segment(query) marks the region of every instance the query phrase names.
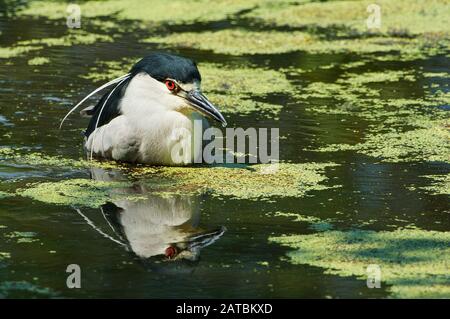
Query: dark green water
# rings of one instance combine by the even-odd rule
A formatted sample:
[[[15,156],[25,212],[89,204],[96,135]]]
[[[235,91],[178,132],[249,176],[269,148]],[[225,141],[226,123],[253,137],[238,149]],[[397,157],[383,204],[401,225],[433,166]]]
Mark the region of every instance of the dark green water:
[[[161,262],[159,258],[141,259],[132,251],[107,238],[93,228],[74,208],[43,203],[19,196],[0,199],[0,226],[0,251],[9,253],[11,257],[0,261],[0,297],[101,297],[174,298],[201,297],[322,298],[331,296],[336,298],[389,297],[386,284],[380,289],[367,289],[365,280],[324,274],[323,269],[306,265],[293,265],[284,258],[289,249],[267,241],[269,237],[292,233],[305,234],[314,232],[305,225],[289,218],[271,216],[270,212],[304,212],[322,219],[333,218],[337,229],[361,228],[380,231],[413,224],[421,229],[446,231],[450,229],[448,196],[411,191],[408,186],[429,185],[422,175],[449,174],[449,163],[432,162],[381,163],[378,159],[353,152],[323,153],[307,151],[330,143],[353,143],[362,139],[368,129],[369,122],[356,116],[308,112],[304,110],[316,101],[300,101],[282,93],[267,96],[267,101],[284,105],[278,119],[271,119],[256,112],[247,115],[225,114],[230,127],[279,127],[281,135],[287,137],[279,142],[281,160],[295,163],[318,162],[334,162],[341,165],[326,171],[329,185],[340,184],[340,188],[309,192],[307,197],[274,199],[271,203],[227,198],[217,199],[208,195],[171,198],[155,198],[141,204],[149,206],[137,208],[133,203],[121,203],[130,212],[147,209],[151,218],[167,218],[169,224],[181,215],[187,222],[180,228],[195,232],[226,227],[227,231],[215,242],[201,250],[198,261]],[[22,57],[0,60],[0,146],[18,148],[76,159],[83,156],[81,130],[86,127],[88,121],[74,114],[63,131],[58,129],[59,121],[70,108],[95,86],[94,82],[79,77],[98,61],[143,56],[155,48],[151,45],[137,42],[146,33],[142,31],[120,34],[115,42],[45,48]],[[191,57],[197,61],[239,65],[243,64],[278,69],[292,66],[312,70],[303,75],[291,76],[290,81],[301,86],[314,81],[333,82],[342,74],[339,64],[364,58],[354,54],[316,55],[299,52],[274,55],[230,56],[197,50],[168,48],[172,52]],[[29,182],[58,180],[70,178],[90,178],[90,171],[82,169],[65,169],[22,164],[0,159],[0,182],[3,188],[23,186]],[[42,19],[4,17],[0,18],[0,46],[8,46],[20,40],[60,36],[66,33],[65,21],[53,23]],[[402,62],[369,62],[355,72],[411,69],[419,71],[449,72],[449,57],[436,56],[425,60]],[[116,239],[108,223],[115,220],[121,213],[111,206],[100,208],[82,208],[82,212],[95,226]],[[400,80],[376,85],[393,97],[422,96],[423,85]],[[66,266],[77,263],[82,268],[82,289],[68,289],[66,285]],[[6,235],[12,232],[32,232],[35,242],[23,243]],[[51,59],[51,64],[31,67],[27,63],[29,58],[41,55]],[[166,30],[201,30],[205,25],[175,26]],[[208,28],[227,27],[224,23],[211,23]],[[442,88],[448,90],[449,81],[436,82]],[[337,67],[328,69],[319,68],[337,62]],[[172,236],[170,230],[153,236]],[[146,233],[137,233],[145,242]]]

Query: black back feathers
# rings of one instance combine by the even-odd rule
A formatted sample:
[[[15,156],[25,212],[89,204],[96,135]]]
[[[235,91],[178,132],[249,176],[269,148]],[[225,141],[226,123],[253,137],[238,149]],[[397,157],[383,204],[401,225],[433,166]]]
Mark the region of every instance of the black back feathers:
[[[87,130],[85,132],[85,136],[87,137],[97,128],[109,123],[111,120],[120,115],[119,104],[120,100],[124,95],[127,87],[131,79],[131,77],[121,82],[117,87],[115,86],[111,87],[102,97],[90,113],[93,115],[90,120]],[[101,112],[102,107],[108,97],[108,100],[105,105]],[[98,118],[98,124],[96,127],[97,121]],[[110,96],[113,89],[114,91]]]
[[[141,72],[145,72],[155,79],[163,82],[167,77],[178,81],[182,83],[190,83],[194,81],[201,81],[201,77],[195,62],[186,58],[174,55],[163,53],[152,53],[142,59],[133,66],[130,72],[133,76]]]

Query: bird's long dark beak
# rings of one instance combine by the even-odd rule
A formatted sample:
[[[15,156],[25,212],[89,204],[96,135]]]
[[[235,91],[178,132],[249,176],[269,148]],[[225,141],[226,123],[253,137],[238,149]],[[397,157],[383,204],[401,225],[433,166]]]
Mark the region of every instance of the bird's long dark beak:
[[[210,245],[220,238],[227,229],[223,226],[215,229],[200,232],[187,237],[184,241],[171,244],[165,251],[166,257],[171,260],[184,259],[195,260],[198,258],[200,250],[205,247]]]
[[[220,112],[201,92],[197,90],[192,90],[187,93],[185,98],[188,102],[192,106],[197,110],[202,113],[214,119],[219,122],[224,126],[228,125],[227,124],[226,120]]]
[[[187,249],[190,249],[189,250],[202,248],[208,246],[217,240],[223,235],[226,230],[227,229],[223,226],[220,227],[216,229],[206,231],[190,236],[187,241]]]

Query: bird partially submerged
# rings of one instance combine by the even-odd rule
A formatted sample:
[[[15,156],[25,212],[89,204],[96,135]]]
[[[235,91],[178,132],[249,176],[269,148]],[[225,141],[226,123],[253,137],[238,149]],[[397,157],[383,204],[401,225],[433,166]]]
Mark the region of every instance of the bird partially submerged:
[[[62,120],[61,125],[70,114],[90,97],[100,91],[112,86],[102,97],[95,106],[84,109],[81,113],[92,117],[85,133],[85,148],[91,158],[98,157],[128,162],[149,164],[170,165],[190,164],[202,149],[194,148],[192,141],[195,120],[205,121],[205,117],[211,118],[226,126],[226,121],[219,111],[201,92],[201,76],[195,62],[184,57],[163,53],[153,53],[143,58],[132,67],[129,73],[115,79],[94,90],[72,109]],[[190,149],[189,156],[181,162],[172,155],[175,145],[188,145]]]

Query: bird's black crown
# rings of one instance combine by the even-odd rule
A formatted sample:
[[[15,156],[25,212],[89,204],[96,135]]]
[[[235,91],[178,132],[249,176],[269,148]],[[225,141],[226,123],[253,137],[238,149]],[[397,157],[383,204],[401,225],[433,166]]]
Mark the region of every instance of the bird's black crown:
[[[201,81],[201,77],[195,62],[187,58],[165,53],[152,53],[142,59],[133,66],[130,72],[133,76],[139,73],[144,72],[148,74],[152,77],[160,81],[163,81],[168,78],[176,80],[182,83],[190,83],[194,81]]]

